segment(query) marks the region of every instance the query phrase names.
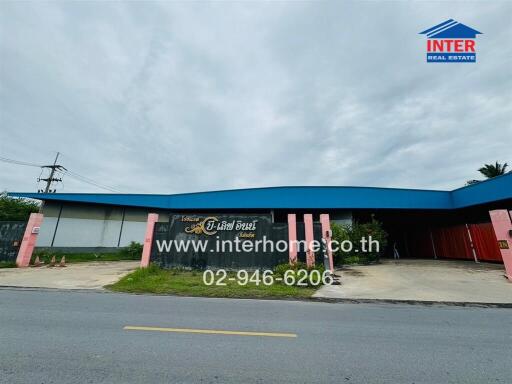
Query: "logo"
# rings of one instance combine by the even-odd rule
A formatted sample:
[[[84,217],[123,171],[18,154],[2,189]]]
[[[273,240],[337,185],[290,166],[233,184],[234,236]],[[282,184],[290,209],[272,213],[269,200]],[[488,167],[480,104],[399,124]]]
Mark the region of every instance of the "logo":
[[[241,237],[254,237],[253,231],[256,231],[257,220],[252,220],[248,222],[234,219],[232,220],[219,220],[219,218],[214,216],[210,216],[203,219],[188,217],[184,216],[181,221],[188,222],[197,222],[185,228],[185,233],[201,235],[202,234],[210,236],[215,234],[219,231],[243,231],[239,233]],[[250,231],[247,233],[244,231]]]
[[[446,21],[419,33],[427,36],[427,62],[466,63],[476,63],[476,35],[482,33],[452,19]]]
[[[187,233],[200,234],[212,235],[216,233],[217,232],[216,225],[219,221],[217,217],[208,217],[196,224],[194,224],[189,227],[185,228],[185,232]]]

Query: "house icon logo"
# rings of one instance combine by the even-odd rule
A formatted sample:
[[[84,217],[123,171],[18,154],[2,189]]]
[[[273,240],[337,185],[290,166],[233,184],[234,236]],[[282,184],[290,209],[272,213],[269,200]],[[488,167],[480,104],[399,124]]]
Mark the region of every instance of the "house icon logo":
[[[427,62],[460,63],[476,63],[476,35],[482,33],[452,19],[446,21],[419,33],[427,36]]]

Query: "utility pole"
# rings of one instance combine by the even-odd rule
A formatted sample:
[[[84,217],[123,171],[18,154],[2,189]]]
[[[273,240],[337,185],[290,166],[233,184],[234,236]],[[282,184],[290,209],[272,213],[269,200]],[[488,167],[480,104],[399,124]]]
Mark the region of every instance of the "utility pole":
[[[44,190],[38,190],[39,193],[50,193],[55,192],[55,190],[51,191],[51,186],[53,182],[60,182],[63,180],[60,178],[56,178],[54,177],[56,169],[57,170],[66,170],[66,168],[61,165],[56,164],[59,157],[60,153],[61,152],[57,152],[54,162],[52,165],[45,165],[40,167],[42,168],[46,168],[50,169],[50,173],[48,178],[38,178],[38,182],[40,181],[44,181],[46,182],[46,186]]]
[[[50,173],[48,178],[38,178],[37,181],[46,181],[46,186],[44,190],[40,189],[39,188],[38,193],[49,193],[57,191],[55,190],[51,191],[51,186],[52,182],[60,182],[63,180],[60,178],[55,178],[54,176],[56,170],[66,170],[66,168],[62,166],[57,164],[57,162],[60,152],[57,152],[53,165],[44,165],[40,168],[46,168],[50,169]],[[45,201],[43,199],[39,208],[39,213],[43,213],[43,210]]]

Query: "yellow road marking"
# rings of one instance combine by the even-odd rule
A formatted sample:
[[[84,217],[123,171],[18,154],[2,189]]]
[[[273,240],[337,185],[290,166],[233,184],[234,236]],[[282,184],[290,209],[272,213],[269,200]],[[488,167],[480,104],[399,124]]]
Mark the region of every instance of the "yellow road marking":
[[[149,331],[166,332],[188,333],[207,334],[217,334],[228,335],[251,336],[278,337],[296,338],[298,334],[290,333],[259,332],[239,331],[220,330],[198,329],[176,328],[155,327],[139,326],[126,326],[122,329],[127,330]]]

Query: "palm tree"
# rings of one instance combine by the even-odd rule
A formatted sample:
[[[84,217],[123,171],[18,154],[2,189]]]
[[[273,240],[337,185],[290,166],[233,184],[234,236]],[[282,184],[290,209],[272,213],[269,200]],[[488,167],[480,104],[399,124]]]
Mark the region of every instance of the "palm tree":
[[[497,162],[493,165],[494,164],[486,164],[481,168],[477,170],[487,178],[491,178],[502,175],[506,173],[506,169],[508,165],[507,163],[501,164]]]

